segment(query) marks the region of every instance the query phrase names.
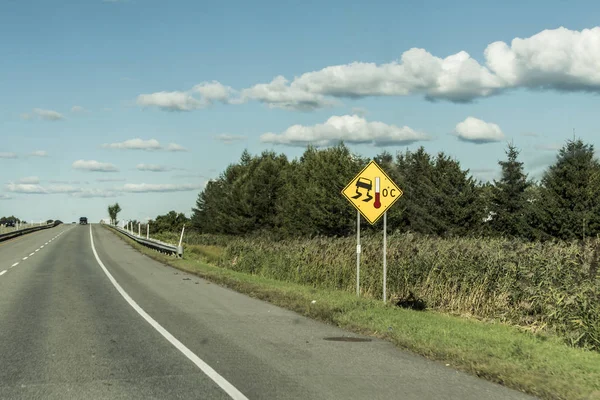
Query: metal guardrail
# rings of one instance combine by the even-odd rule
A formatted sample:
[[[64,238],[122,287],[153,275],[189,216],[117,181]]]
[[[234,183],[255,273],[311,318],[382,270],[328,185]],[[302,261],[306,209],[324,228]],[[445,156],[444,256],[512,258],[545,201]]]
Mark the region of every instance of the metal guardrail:
[[[183,257],[183,247],[169,244],[156,240],[152,239],[148,239],[135,235],[128,231],[117,226],[112,225],[108,224],[103,224],[109,227],[128,237],[136,242],[145,246],[166,254],[174,255],[180,258]]]
[[[7,240],[33,232],[50,228],[57,226],[60,223],[52,223],[49,224],[27,228],[16,230],[8,233],[0,234],[0,242]]]

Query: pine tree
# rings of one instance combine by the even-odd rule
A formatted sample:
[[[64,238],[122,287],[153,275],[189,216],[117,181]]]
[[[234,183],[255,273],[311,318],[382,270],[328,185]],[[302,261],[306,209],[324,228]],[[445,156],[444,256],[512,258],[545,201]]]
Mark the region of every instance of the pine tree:
[[[272,152],[263,152],[260,157],[255,157],[247,164],[248,166],[243,178],[238,181],[241,186],[241,197],[238,201],[243,203],[247,211],[249,218],[249,222],[248,231],[269,231],[275,228],[277,223],[277,212],[276,205],[284,183],[285,172],[289,165],[286,155],[277,155]]]
[[[417,151],[413,152],[407,150],[405,153],[399,153],[396,158],[396,164],[401,176],[397,183],[404,192],[400,202],[400,219],[398,222],[398,228],[404,231],[408,230],[414,232],[426,234],[434,234],[439,230],[438,221],[433,214],[435,193],[436,189],[433,183],[433,163],[429,154],[425,150],[421,146]]]
[[[355,220],[355,210],[340,193],[345,186],[364,166],[361,159],[352,154],[343,143],[336,146],[321,150],[309,146],[298,162],[292,164],[280,197],[278,203],[279,221],[286,234],[293,235],[302,234],[313,235],[344,236],[354,232]]]
[[[530,236],[530,229],[527,219],[527,215],[530,204],[527,200],[527,191],[532,185],[524,171],[523,163],[518,160],[519,152],[513,144],[509,144],[506,152],[507,160],[498,162],[502,169],[502,174],[499,181],[494,180],[494,185],[492,190],[491,203],[492,218],[490,224],[494,232],[503,236],[516,237],[526,237]]]
[[[546,232],[552,236],[567,240],[600,234],[600,164],[594,156],[594,145],[586,144],[582,141],[573,139],[569,141],[560,149],[557,160],[545,173],[542,179],[542,187],[540,203],[543,227]]]
[[[480,192],[481,188],[470,174],[469,170],[463,170],[459,162],[443,153],[439,153],[436,158],[433,169],[432,182],[434,188],[433,197],[434,196],[432,213],[437,221],[437,234],[441,236],[462,236],[477,233],[485,216],[485,209]]]
[[[440,152],[434,159],[421,147],[414,152],[407,151],[403,154],[398,154],[396,161],[396,173],[399,178],[397,182],[404,192],[397,210],[401,213],[398,224],[402,229],[425,234],[447,236],[471,233],[481,225],[485,209],[479,193],[479,188],[467,170],[462,169],[459,162]]]

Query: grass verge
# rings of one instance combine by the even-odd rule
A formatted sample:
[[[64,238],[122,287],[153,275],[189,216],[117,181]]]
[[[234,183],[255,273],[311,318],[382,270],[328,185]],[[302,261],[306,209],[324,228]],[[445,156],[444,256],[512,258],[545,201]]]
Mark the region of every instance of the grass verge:
[[[580,399],[593,400],[600,399],[600,353],[568,347],[559,339],[551,336],[535,335],[509,326],[466,319],[429,311],[425,312],[401,309],[375,300],[363,299],[343,291],[323,290],[229,270],[211,265],[207,261],[218,254],[218,248],[207,247],[204,251],[190,252],[181,260],[161,254],[140,245],[123,235],[117,234],[120,238],[141,252],[158,261],[248,295],[294,311],[309,317],[339,326],[358,333],[376,336],[390,341],[402,348],[407,349],[431,359],[443,362],[454,368],[545,399]]]

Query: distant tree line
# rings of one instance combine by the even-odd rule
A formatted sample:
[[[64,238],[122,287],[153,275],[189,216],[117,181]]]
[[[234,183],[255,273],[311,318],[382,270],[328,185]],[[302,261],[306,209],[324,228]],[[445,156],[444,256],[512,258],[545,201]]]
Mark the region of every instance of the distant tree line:
[[[519,158],[519,150],[511,144],[506,148],[506,159],[499,161],[502,171],[500,179],[490,182],[478,182],[457,160],[442,152],[431,156],[422,147],[414,151],[398,152],[395,156],[385,151],[373,158],[403,190],[405,195],[387,212],[389,229],[444,237],[459,236],[494,236],[517,237],[534,240],[558,239],[571,240],[600,234],[600,165],[594,156],[594,147],[578,139],[568,140],[558,152],[555,162],[545,170],[541,180],[537,182],[528,177]],[[199,195],[191,219],[192,229],[202,233],[241,235],[270,233],[281,236],[343,236],[354,234],[356,211],[340,193],[343,188],[370,160],[353,153],[342,143],[334,147],[319,149],[309,146],[299,159],[289,160],[285,155],[267,151],[254,156],[244,150],[239,162],[231,164],[217,179],[211,180]],[[181,226],[184,216],[180,217],[173,211],[155,222]],[[375,229],[365,225],[365,229]]]
[[[0,224],[5,224],[10,221],[19,222],[25,222],[23,221],[13,215],[12,215],[8,217],[6,217],[4,216],[0,218]]]
[[[180,232],[185,224],[189,228],[189,219],[182,213],[178,213],[175,211],[171,211],[166,214],[157,216],[154,220],[147,221],[150,225],[150,229],[153,234],[159,233],[170,232]]]

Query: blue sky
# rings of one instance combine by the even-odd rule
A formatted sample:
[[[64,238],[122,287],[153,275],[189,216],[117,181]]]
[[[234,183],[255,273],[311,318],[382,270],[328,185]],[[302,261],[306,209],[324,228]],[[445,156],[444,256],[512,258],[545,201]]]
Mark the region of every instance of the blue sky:
[[[95,221],[105,217],[107,204],[119,201],[124,218],[141,219],[174,210],[188,214],[207,179],[217,176],[229,163],[237,161],[245,147],[253,154],[269,149],[299,157],[307,142],[324,145],[343,138],[352,150],[367,156],[424,146],[431,153],[443,151],[455,157],[479,179],[495,178],[508,140],[518,145],[529,172],[536,178],[555,155],[555,147],[571,137],[574,128],[577,136],[596,145],[600,81],[600,6],[597,2],[537,1],[394,2],[390,1],[223,1],[219,2],[127,0],[7,1],[0,6],[0,136],[4,139],[0,154],[0,216],[13,214],[26,219],[59,218],[67,222],[84,215]],[[170,143],[186,151],[168,151]]]

